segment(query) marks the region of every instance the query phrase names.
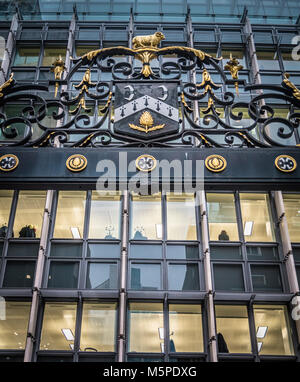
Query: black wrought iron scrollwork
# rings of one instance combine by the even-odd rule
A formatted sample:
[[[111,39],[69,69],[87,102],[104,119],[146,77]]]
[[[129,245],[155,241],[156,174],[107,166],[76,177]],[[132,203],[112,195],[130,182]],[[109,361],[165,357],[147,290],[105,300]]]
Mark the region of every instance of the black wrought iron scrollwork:
[[[222,85],[214,83],[209,71],[210,66],[216,69],[224,83],[230,82],[219,64],[220,58],[216,58],[196,49],[178,46],[160,48],[152,46],[135,49],[119,46],[91,51],[83,56],[73,59],[73,66],[65,79],[55,78],[55,87],[58,97],[49,100],[49,86],[16,83],[12,74],[8,80],[0,86],[0,146],[16,146],[37,147],[62,145],[72,147],[91,147],[98,148],[110,145],[128,147],[172,147],[180,145],[198,147],[263,147],[286,146],[300,124],[300,92],[285,73],[281,86],[267,85],[248,85],[234,82],[234,87],[244,86],[244,93],[251,92],[250,102],[241,102],[233,92],[218,93]],[[177,81],[180,86],[178,97],[180,108],[180,115],[177,132],[169,135],[148,136],[146,141],[142,135],[126,135],[118,133],[114,130],[114,81]],[[277,116],[271,103],[284,102],[297,109],[285,119]],[[91,77],[92,67],[96,67],[102,72],[111,74],[112,82],[92,82]],[[84,67],[83,79],[74,85],[74,91],[58,90],[61,84],[69,85],[74,74]],[[183,72],[195,74],[195,71],[203,77],[198,83],[181,83]],[[7,112],[7,106],[13,104],[23,104],[18,115],[10,116]],[[223,118],[220,109],[225,110],[229,118]],[[199,110],[195,110],[195,106],[200,100],[201,106]],[[238,121],[245,121],[245,116],[248,122],[238,125]],[[96,104],[98,110],[91,113]],[[172,60],[166,61],[168,56],[172,56]],[[238,80],[238,76],[233,76],[234,80]],[[152,66],[155,59],[156,65]]]

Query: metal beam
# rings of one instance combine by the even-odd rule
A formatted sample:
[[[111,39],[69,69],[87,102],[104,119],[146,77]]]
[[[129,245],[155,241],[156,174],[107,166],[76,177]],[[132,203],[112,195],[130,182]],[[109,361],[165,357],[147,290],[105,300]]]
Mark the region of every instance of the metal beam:
[[[207,309],[208,323],[209,341],[210,361],[214,362],[218,362],[217,349],[216,328],[215,323],[214,302],[213,289],[210,256],[209,236],[208,231],[208,225],[205,190],[197,191],[198,200],[200,205],[201,221],[202,245],[204,260],[205,289],[207,294]]]
[[[52,207],[54,191],[49,189],[47,192],[41,232],[40,245],[39,249],[34,282],[32,300],[28,326],[27,333],[24,358],[24,362],[31,362],[33,354],[36,335],[37,321],[38,312],[40,296],[39,293],[42,283],[44,269],[45,259],[45,253],[48,240],[48,236],[50,221],[51,220],[50,213]]]

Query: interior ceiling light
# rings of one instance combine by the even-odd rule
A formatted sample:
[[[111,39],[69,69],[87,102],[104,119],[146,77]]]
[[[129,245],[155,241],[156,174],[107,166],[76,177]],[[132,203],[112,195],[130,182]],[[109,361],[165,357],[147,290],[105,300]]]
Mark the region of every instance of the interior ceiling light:
[[[263,342],[259,342],[257,343],[258,347],[258,352],[260,352],[263,345]]]
[[[266,326],[259,326],[257,332],[257,338],[264,338],[267,332],[268,327]]]
[[[156,236],[158,239],[162,239],[162,224],[157,224],[155,225],[156,229]]]
[[[74,336],[71,329],[67,328],[63,329],[61,329],[62,332],[66,339],[66,340],[70,341],[74,341]]]
[[[164,340],[164,328],[158,328],[159,336],[160,339],[163,340]]]
[[[246,236],[250,236],[252,235],[253,225],[253,221],[247,221],[245,222],[244,231],[244,235]]]
[[[80,235],[79,229],[76,227],[71,227],[70,230],[71,228],[72,235],[74,239],[79,239],[81,238]]]

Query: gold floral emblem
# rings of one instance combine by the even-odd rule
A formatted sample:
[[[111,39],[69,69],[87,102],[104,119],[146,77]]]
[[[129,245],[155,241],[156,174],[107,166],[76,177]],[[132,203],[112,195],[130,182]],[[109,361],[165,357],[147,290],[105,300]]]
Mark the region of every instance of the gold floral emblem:
[[[211,155],[207,157],[205,161],[205,165],[207,169],[213,172],[219,172],[223,171],[226,167],[227,166],[227,162],[225,158],[219,155],[214,154],[216,155]]]
[[[81,171],[85,169],[87,165],[87,158],[82,155],[78,154],[74,154],[67,159],[66,164],[67,168],[71,171],[73,172],[77,172]]]
[[[141,131],[146,133],[160,129],[161,129],[166,125],[164,124],[153,126],[154,125],[154,121],[150,112],[146,111],[144,112],[143,112],[139,120],[139,122],[141,126],[139,126],[129,123],[129,126],[133,129]]]

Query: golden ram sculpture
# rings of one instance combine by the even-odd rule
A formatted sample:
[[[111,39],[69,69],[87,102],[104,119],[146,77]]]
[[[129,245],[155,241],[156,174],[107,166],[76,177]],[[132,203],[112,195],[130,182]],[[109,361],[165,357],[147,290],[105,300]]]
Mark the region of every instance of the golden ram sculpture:
[[[157,32],[152,35],[138,36],[134,37],[132,41],[133,45],[133,49],[144,48],[157,48],[161,40],[164,40],[165,38],[164,34],[160,32]]]

